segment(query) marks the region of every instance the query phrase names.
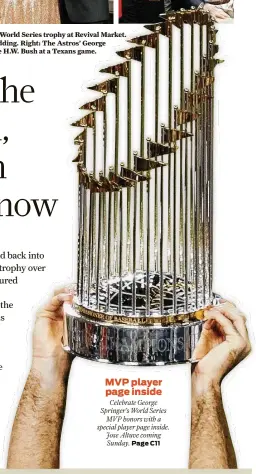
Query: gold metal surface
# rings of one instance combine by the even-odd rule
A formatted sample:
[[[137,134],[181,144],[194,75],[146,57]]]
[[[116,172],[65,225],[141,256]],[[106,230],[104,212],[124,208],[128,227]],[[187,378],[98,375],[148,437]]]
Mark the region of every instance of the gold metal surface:
[[[157,325],[166,326],[177,323],[185,323],[191,321],[199,320],[203,320],[204,316],[204,311],[210,308],[208,306],[203,309],[194,312],[183,314],[174,315],[166,316],[126,316],[119,314],[114,314],[97,311],[75,303],[74,308],[81,314],[100,321],[111,323],[130,325],[139,326],[148,326]]]

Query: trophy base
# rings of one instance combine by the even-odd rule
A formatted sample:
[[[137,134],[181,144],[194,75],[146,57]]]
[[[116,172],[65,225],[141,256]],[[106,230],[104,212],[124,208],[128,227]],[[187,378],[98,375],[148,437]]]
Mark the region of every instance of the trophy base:
[[[169,325],[160,325],[139,326],[123,324],[118,324],[96,320],[83,315],[71,305],[65,305],[63,346],[64,350],[77,356],[98,362],[127,365],[157,366],[178,363],[184,363],[192,360],[195,347],[200,337],[202,329],[202,321],[177,322]]]

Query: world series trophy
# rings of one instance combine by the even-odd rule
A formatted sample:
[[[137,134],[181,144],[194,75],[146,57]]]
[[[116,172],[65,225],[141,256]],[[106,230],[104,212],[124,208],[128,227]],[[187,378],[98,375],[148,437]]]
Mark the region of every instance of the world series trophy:
[[[213,140],[214,118],[214,68],[221,60],[214,58],[218,50],[214,23],[208,13],[200,9],[174,11],[163,16],[159,24],[147,26],[149,33],[130,40],[130,47],[117,53],[123,61],[101,71],[109,78],[89,89],[98,92],[97,99],[84,105],[85,116],[72,125],[84,128],[74,141],[79,146],[77,161],[79,181],[79,217],[77,293],[73,305],[65,308],[63,345],[65,350],[79,356],[96,361],[133,365],[160,365],[190,361],[202,329],[204,309],[216,303],[212,289],[213,249]]]

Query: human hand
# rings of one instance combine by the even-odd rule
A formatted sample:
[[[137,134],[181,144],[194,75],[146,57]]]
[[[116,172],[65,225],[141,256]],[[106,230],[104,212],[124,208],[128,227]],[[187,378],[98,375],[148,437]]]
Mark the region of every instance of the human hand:
[[[192,358],[199,361],[195,366],[193,373],[193,382],[196,382],[197,386],[202,391],[210,385],[218,386],[227,373],[228,373],[242,360],[250,353],[251,347],[246,326],[246,318],[233,304],[226,302],[205,312],[205,321],[200,339],[196,347]]]
[[[208,3],[205,3],[203,10],[208,11],[213,19],[214,21],[219,22],[219,21],[229,19],[230,17],[225,11],[220,8],[218,8],[215,6]]]
[[[37,368],[41,373],[47,371],[47,375],[60,376],[65,376],[70,369],[71,361],[69,354],[65,353],[62,347],[63,325],[63,317],[64,313],[63,306],[64,302],[72,303],[73,297],[73,293],[66,288],[55,291],[54,295],[48,303],[41,309],[37,312],[33,338],[33,357],[32,368]]]

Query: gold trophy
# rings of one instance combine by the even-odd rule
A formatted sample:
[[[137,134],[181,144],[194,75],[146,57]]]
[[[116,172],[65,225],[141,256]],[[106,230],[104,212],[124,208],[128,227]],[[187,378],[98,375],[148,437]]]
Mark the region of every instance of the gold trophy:
[[[212,291],[213,230],[213,139],[214,117],[214,68],[221,60],[214,58],[218,50],[214,23],[208,13],[198,8],[167,13],[159,24],[147,26],[148,34],[130,40],[130,48],[117,52],[122,61],[101,71],[107,79],[89,89],[98,92],[97,99],[82,106],[87,114],[73,125],[84,128],[74,141],[79,147],[77,162],[79,182],[78,189],[79,226],[77,272],[77,294],[73,306],[66,307],[64,349],[76,355],[97,361],[131,365],[159,365],[190,361],[200,335],[204,310],[216,301]]]

